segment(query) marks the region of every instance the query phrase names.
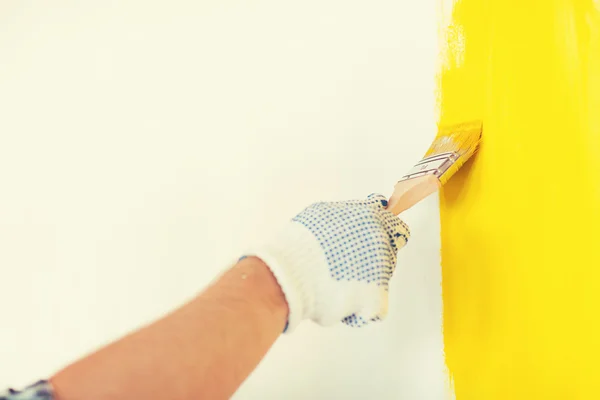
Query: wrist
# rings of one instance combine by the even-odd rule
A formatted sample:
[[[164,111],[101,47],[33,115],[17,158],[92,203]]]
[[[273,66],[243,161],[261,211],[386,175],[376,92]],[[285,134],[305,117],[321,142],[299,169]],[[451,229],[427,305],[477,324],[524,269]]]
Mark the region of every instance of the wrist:
[[[287,302],[284,294],[274,275],[266,264],[262,260],[257,257],[251,256],[241,260],[230,270],[231,278],[240,282],[242,286],[247,286],[249,292],[261,308],[268,310],[273,313],[282,315],[286,320],[289,311]]]
[[[268,266],[280,287],[287,302],[289,311],[285,333],[291,333],[303,320],[308,319],[327,325],[331,324],[329,316],[322,313],[323,309],[323,303],[329,300],[321,296],[323,285],[327,286],[331,279],[324,254],[319,243],[312,233],[301,224],[294,222],[289,222],[275,237],[245,254],[257,257]]]

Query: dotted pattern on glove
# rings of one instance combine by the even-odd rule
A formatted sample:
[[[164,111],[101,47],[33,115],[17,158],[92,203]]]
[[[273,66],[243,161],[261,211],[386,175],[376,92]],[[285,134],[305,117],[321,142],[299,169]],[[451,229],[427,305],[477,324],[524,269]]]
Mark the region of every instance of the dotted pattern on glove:
[[[405,245],[410,235],[408,227],[397,217],[385,209],[387,201],[383,195],[372,194],[365,200],[360,200],[341,202],[322,202],[313,204],[292,220],[308,228],[316,237],[325,253],[331,277],[337,280],[356,280],[380,286],[388,291],[388,285],[395,268],[398,249]],[[364,318],[351,315],[343,319],[344,323],[353,326],[362,326],[368,322]]]
[[[0,392],[0,400],[53,400],[53,392],[49,382],[42,380],[28,387],[21,391],[10,389],[5,392]]]

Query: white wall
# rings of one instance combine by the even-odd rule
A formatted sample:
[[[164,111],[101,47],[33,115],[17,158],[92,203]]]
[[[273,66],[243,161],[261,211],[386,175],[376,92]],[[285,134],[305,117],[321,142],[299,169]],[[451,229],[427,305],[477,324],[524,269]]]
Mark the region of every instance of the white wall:
[[[259,237],[268,233],[313,201],[359,198],[378,191],[389,195],[394,183],[425,151],[434,134],[434,76],[436,52],[435,1],[374,1],[310,0],[296,2],[270,0],[140,1],[39,1],[3,0],[0,4],[0,376],[0,387],[22,385],[47,375],[77,357],[157,317],[199,291],[227,261]],[[439,250],[437,200],[432,197],[406,215],[414,236],[401,255],[393,285],[388,321],[356,331],[342,326],[326,330],[307,322],[291,336],[282,338],[238,394],[237,399],[442,399],[446,390],[442,350]]]

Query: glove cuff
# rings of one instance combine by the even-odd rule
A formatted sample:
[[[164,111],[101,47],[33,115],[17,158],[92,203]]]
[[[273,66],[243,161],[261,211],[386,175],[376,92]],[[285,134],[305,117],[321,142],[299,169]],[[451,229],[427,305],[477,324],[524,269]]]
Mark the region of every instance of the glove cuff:
[[[323,250],[314,235],[305,227],[299,223],[290,222],[275,238],[268,243],[252,251],[244,253],[248,256],[254,256],[260,258],[270,269],[284,293],[289,309],[288,320],[284,333],[291,333],[302,320],[309,318],[313,315],[315,309],[316,295],[316,283],[317,279],[329,278],[327,264]]]

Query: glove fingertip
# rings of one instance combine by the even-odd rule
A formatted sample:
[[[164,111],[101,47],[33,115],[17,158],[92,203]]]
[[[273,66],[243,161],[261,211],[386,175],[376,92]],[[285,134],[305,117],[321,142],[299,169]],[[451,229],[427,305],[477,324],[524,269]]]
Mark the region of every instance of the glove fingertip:
[[[399,249],[405,246],[410,238],[411,234],[408,225],[398,217],[392,213],[384,210],[384,222],[386,229],[390,242],[394,248]]]
[[[372,193],[367,197],[368,203],[374,205],[378,208],[382,208],[383,209],[387,207],[388,205],[388,201],[386,197],[381,194],[376,193]]]
[[[407,244],[410,237],[410,233],[403,233],[396,231],[393,235],[392,239],[393,243],[396,247],[402,248],[403,247]]]

